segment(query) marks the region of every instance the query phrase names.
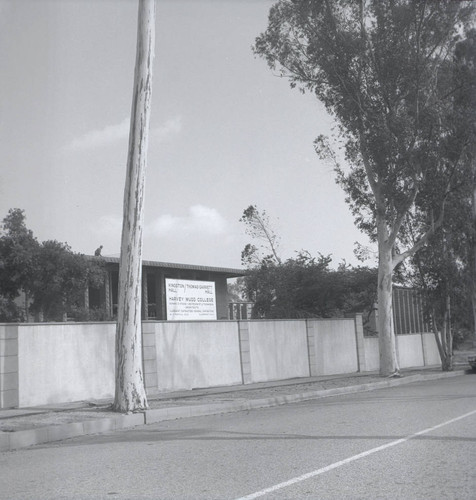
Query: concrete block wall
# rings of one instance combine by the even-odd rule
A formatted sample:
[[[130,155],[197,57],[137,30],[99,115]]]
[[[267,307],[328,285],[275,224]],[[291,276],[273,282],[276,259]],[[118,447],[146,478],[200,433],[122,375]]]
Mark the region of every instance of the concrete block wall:
[[[396,336],[396,347],[400,368],[409,368],[423,366],[425,365],[423,353],[422,339],[420,334],[409,334],[407,335],[400,335]]]
[[[438,349],[434,334],[432,333],[421,333],[422,342],[422,346],[424,361],[425,366],[432,366],[441,364],[441,360]]]
[[[194,321],[190,322],[170,321],[152,323],[155,333],[155,341],[157,372],[157,386],[159,391],[166,391],[242,384],[243,380],[241,366],[240,345],[238,323],[234,321]]]
[[[24,407],[78,401],[110,398],[114,396],[115,380],[115,323],[77,323],[31,324],[18,324],[18,378],[19,406]]]
[[[426,366],[436,366],[441,364],[441,362],[434,336],[432,333],[416,333],[418,334],[396,335],[396,343],[397,357],[399,362],[400,368],[414,368]],[[378,337],[368,337],[364,339],[366,359],[366,371],[378,371],[380,366],[379,355],[379,344]]]
[[[364,337],[364,343],[366,359],[366,371],[378,371],[380,366],[379,353],[379,342],[378,337]]]
[[[312,329],[314,333],[314,365],[312,371],[313,375],[324,375],[348,373],[356,373],[359,369],[359,358],[357,350],[357,337],[356,320],[352,318],[350,319],[330,319],[308,320],[308,324],[312,324]],[[359,328],[361,334],[364,330]],[[363,344],[363,340],[358,343]]]
[[[379,369],[378,338],[364,338],[361,314],[354,318],[342,319],[211,321],[178,322],[170,321],[143,321],[143,370],[146,389],[149,395],[167,391],[244,384],[312,376],[375,371]],[[20,407],[109,398],[114,396],[115,323],[98,323],[16,324],[0,324],[0,408]],[[401,368],[436,365],[440,362],[435,340],[433,334],[413,334],[397,336],[397,350]]]
[[[261,382],[310,376],[308,356],[306,324],[305,320],[288,320],[268,321],[248,321],[251,382]]]

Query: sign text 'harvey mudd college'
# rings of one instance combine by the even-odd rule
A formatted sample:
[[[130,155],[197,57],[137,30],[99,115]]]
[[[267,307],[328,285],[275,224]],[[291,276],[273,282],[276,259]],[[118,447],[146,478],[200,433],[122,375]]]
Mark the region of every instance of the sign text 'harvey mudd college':
[[[205,281],[198,281],[175,279],[165,279],[167,315],[167,320],[217,320],[217,315],[215,287],[215,282]]]

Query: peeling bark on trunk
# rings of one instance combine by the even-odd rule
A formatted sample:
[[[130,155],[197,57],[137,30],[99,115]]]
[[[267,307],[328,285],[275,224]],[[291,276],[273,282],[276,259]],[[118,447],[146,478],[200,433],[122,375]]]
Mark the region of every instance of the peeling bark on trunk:
[[[116,380],[114,410],[120,412],[128,412],[144,410],[148,407],[144,384],[142,364],[141,320],[141,287],[143,210],[145,186],[145,170],[147,158],[148,138],[152,85],[152,68],[154,56],[155,36],[155,0],[139,0],[137,47],[130,129],[126,179],[124,194],[124,206],[119,278],[118,318],[116,332]]]
[[[392,254],[392,248],[384,243],[379,245],[378,293],[378,326],[379,342],[380,364],[380,375],[385,376],[389,376],[399,372],[396,354],[396,348],[395,337],[393,329],[393,318],[392,277],[393,273]]]
[[[450,303],[450,297],[447,295],[445,310],[442,323],[439,327],[436,321],[436,314],[434,309],[431,314],[431,325],[435,338],[442,365],[442,371],[453,371],[453,353],[452,348],[453,338],[451,326]]]

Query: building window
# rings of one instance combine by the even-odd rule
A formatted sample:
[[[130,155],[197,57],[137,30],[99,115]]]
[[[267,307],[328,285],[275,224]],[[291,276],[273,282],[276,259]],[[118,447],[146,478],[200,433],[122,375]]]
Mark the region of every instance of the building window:
[[[148,300],[147,307],[147,314],[149,319],[156,319],[158,316],[156,285],[156,277],[154,273],[150,272],[151,273],[147,273],[147,302]]]
[[[114,318],[117,318],[118,308],[118,302],[119,272],[117,271],[112,271],[111,274],[111,296],[112,310],[112,314]]]

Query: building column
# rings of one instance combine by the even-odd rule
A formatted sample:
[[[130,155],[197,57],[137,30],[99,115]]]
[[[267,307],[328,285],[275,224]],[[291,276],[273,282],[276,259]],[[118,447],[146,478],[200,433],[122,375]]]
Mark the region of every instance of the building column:
[[[0,325],[0,408],[11,408],[19,406],[19,385],[18,362],[18,325]]]
[[[355,325],[356,345],[357,350],[358,372],[367,372],[366,358],[363,327],[362,313],[356,313],[354,321],[355,321]]]
[[[247,322],[237,321],[238,327],[239,342],[242,379],[242,384],[248,384],[252,382],[251,373],[250,345],[249,338],[249,330]]]
[[[157,360],[155,324],[151,322],[149,323],[142,323],[142,342],[143,364],[143,368],[144,382],[147,395],[157,394],[158,390]]]
[[[158,306],[158,308],[160,304],[160,310],[161,316],[160,316],[162,320],[167,320],[166,293],[165,276],[163,271],[160,271],[159,275],[160,285],[160,292],[158,298],[157,297]]]
[[[144,320],[148,320],[148,290],[147,275],[147,271],[144,267],[142,270],[142,319]]]
[[[108,318],[113,318],[113,311],[112,296],[113,298],[112,289],[112,277],[110,271],[106,270],[106,275],[104,283],[104,296],[106,312]]]
[[[308,353],[309,369],[309,373],[311,377],[318,376],[319,374],[318,367],[318,363],[316,355],[316,348],[317,338],[316,340],[317,332],[315,326],[316,321],[310,320],[306,320],[306,327],[307,343]]]

